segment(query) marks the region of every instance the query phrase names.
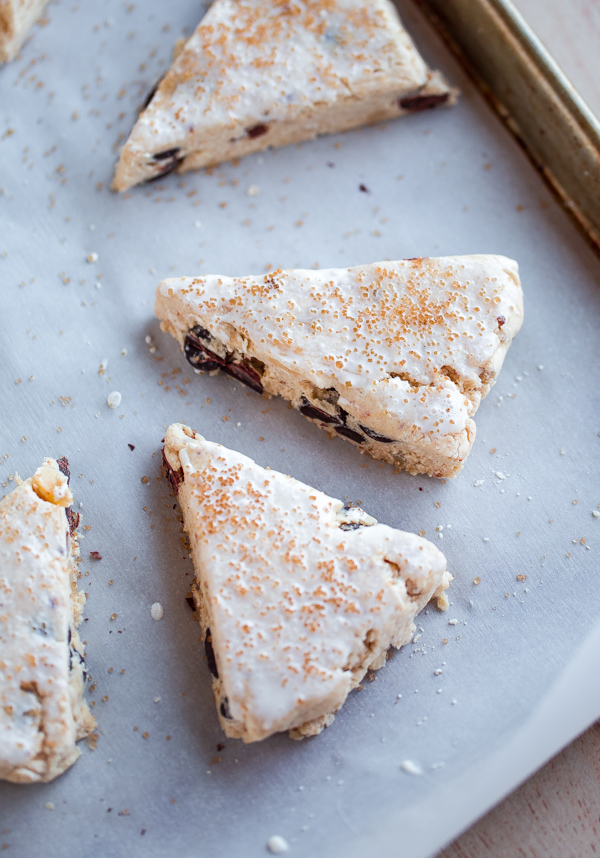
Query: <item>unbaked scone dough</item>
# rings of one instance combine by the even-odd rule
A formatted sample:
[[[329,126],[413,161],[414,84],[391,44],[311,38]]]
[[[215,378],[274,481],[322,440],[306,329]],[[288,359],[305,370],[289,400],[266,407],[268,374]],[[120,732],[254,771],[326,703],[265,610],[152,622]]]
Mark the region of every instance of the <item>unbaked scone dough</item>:
[[[498,376],[507,351],[523,320],[522,294],[516,262],[502,256],[476,255],[389,261],[343,269],[275,271],[265,275],[233,278],[215,275],[167,279],[158,286],[155,309],[164,330],[176,336],[190,364],[199,371],[221,370],[259,392],[282,395],[307,417],[373,456],[411,472],[453,478],[462,468],[475,438],[474,413]]]
[[[25,39],[30,28],[39,17],[48,0],[0,0],[0,63],[7,62],[14,58]]]
[[[178,52],[172,66],[153,93],[122,150],[112,187],[119,192],[177,169],[181,172],[209,166],[254,152],[397,117],[454,101],[455,95],[440,73],[430,71],[403,27],[391,0],[215,0],[192,36]]]
[[[83,646],[76,628],[80,621],[85,597],[77,588],[77,558],[79,554],[76,530],[80,515],[73,513],[67,459],[47,459],[31,478],[19,483],[15,489],[0,501],[0,779],[21,783],[50,781],[71,766],[80,754],[75,742],[92,733],[95,723],[83,696],[86,673]]]
[[[317,734],[327,725],[368,670],[383,667],[388,649],[405,645],[415,632],[414,618],[435,595],[445,607],[444,592],[450,580],[443,554],[426,539],[377,523],[374,518],[286,475],[261,467],[247,457],[206,439],[182,424],[172,424],[165,435],[164,460],[171,485],[176,489],[190,541],[196,576],[194,595],[205,637],[205,644],[221,724],[226,734],[251,743],[288,729],[294,738]]]

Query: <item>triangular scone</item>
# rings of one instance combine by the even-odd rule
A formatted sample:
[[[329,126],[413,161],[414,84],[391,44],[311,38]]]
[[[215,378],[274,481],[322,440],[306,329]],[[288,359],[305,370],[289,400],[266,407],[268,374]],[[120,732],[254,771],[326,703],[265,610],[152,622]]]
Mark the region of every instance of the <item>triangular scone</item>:
[[[150,98],[121,153],[112,187],[119,192],[177,169],[181,171],[209,166],[269,147],[275,147],[384,120],[452,101],[455,96],[439,72],[430,72],[401,23],[390,0],[216,0],[174,61],[172,66]]]
[[[30,28],[39,17],[48,0],[0,0],[0,63],[5,63],[14,58],[24,41]]]
[[[83,649],[76,627],[80,621],[85,597],[77,588],[76,558],[79,554],[76,531],[80,516],[71,510],[68,461],[64,458],[59,460],[47,459],[31,478],[26,480],[0,501],[0,779],[22,783],[50,781],[70,766],[80,756],[76,741],[90,734],[95,724],[83,697],[86,672]]]
[[[220,720],[226,734],[252,743],[276,732],[290,730],[293,736],[314,735],[329,725],[350,691],[359,684],[367,670],[383,666],[388,648],[405,645],[415,632],[414,617],[436,595],[445,607],[444,591],[450,581],[444,556],[429,541],[378,523],[360,509],[350,507],[290,477],[261,467],[241,454],[211,442],[181,424],[173,424],[165,434],[164,459],[169,479],[178,493],[196,572],[195,598],[202,625]]]
[[[235,278],[216,276],[169,279],[158,285],[155,309],[164,330],[176,336],[193,368],[206,371],[220,369],[259,392],[283,395],[306,416],[321,424],[328,432],[348,439],[376,458],[391,462],[411,472],[451,478],[461,470],[475,437],[473,414],[497,377],[508,348],[523,321],[522,297],[517,264],[506,257],[481,255],[382,262],[348,269],[274,271],[266,275]]]

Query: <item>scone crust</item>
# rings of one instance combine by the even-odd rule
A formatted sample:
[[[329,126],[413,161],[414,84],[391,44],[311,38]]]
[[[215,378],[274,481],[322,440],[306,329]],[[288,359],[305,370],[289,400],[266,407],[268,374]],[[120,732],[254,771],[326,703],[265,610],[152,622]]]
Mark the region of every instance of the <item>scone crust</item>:
[[[79,519],[68,507],[72,499],[68,485],[68,466],[65,460],[46,459],[33,477],[22,482],[0,502],[0,778],[19,783],[50,781],[70,766],[80,755],[75,743],[93,730],[94,721],[83,698],[85,671],[83,648],[76,627],[80,620],[85,596],[77,590],[76,559],[79,553],[76,531],[70,528]]]
[[[454,100],[454,93],[439,73],[430,72],[400,22],[391,0],[295,0],[294,4],[276,0],[216,0],[178,55],[139,119],[121,153],[113,185],[118,192],[176,169],[182,171],[209,166],[256,151],[387,119]]]
[[[213,686],[222,727],[227,734],[251,742],[288,729],[294,738],[318,733],[330,723],[350,691],[360,683],[367,670],[383,666],[389,646],[398,648],[412,639],[415,617],[433,596],[442,594],[449,582],[444,556],[423,538],[379,524],[360,509],[345,509],[343,503],[276,471],[262,468],[247,457],[207,440],[182,424],[172,424],[165,435],[164,458],[172,485],[177,488],[196,572],[195,598],[204,632],[209,638],[209,661],[213,666]]]
[[[209,332],[211,338],[203,343],[217,356],[250,367],[258,382],[254,389],[284,396],[307,417],[317,420],[328,432],[358,443],[362,451],[414,473],[425,473],[438,477],[454,477],[462,468],[475,438],[474,413],[496,379],[509,347],[523,320],[523,303],[517,263],[503,256],[477,255],[382,262],[345,269],[275,271],[265,275],[234,278],[213,275],[167,279],[158,286],[155,307],[163,329],[176,337],[190,360],[189,335],[193,329]]]

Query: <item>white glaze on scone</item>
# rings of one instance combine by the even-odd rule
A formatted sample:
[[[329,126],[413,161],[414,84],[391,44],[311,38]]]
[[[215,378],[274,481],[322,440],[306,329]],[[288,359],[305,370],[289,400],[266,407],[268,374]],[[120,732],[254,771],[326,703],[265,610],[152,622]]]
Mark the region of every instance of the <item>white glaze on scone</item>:
[[[381,262],[348,269],[274,271],[266,275],[235,278],[208,276],[165,280],[158,286],[155,310],[164,330],[173,334],[184,347],[187,333],[197,325],[210,332],[209,348],[216,354],[247,363],[252,360],[264,392],[282,395],[306,413],[306,403],[334,416],[343,412],[346,428],[362,436],[361,450],[413,472],[451,478],[461,470],[475,437],[474,413],[496,379],[509,346],[522,323],[523,309],[517,263],[505,257],[480,255]],[[331,434],[341,431],[333,424],[320,421]],[[372,437],[374,432],[386,439],[383,443]]]
[[[80,754],[76,742],[93,731],[94,721],[83,698],[84,678],[83,648],[77,630],[85,598],[77,589],[76,557],[79,553],[75,534],[71,536],[66,507],[72,500],[67,478],[54,459],[47,459],[33,477],[21,483],[0,502],[0,779],[23,783],[52,780],[72,764]]]
[[[450,581],[444,556],[429,541],[378,523],[360,509],[344,509],[343,503],[288,476],[261,467],[247,457],[207,440],[181,424],[173,424],[166,432],[164,454],[172,484],[177,487],[186,530],[189,535],[196,574],[196,599],[203,629],[210,632],[218,676],[212,679],[221,723],[227,734],[251,742],[288,729],[294,737],[316,734],[333,720],[334,714],[367,671],[383,666],[388,648],[404,646],[414,634],[414,618],[433,596],[442,596]]]
[[[113,186],[119,192],[178,167],[180,171],[207,166],[260,150],[395,117],[453,100],[454,95],[440,74],[429,71],[403,27],[391,0],[215,0],[197,29],[177,55],[172,66],[138,120],[121,153]]]
[[[14,58],[25,39],[29,30],[40,15],[48,0],[0,0],[0,63],[7,62]]]

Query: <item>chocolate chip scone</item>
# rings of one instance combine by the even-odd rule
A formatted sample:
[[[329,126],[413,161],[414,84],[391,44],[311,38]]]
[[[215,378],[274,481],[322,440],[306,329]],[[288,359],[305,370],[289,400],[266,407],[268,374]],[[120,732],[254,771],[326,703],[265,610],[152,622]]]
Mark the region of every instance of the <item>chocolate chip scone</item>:
[[[48,0],[0,0],[0,63],[7,62],[14,58],[24,41],[30,28],[39,17]]]
[[[389,647],[401,647],[413,637],[415,616],[435,596],[441,608],[446,607],[445,591],[450,581],[444,556],[429,541],[376,522],[374,518],[292,478],[257,465],[253,460],[206,439],[182,424],[173,424],[166,432],[163,454],[168,477],[178,496],[190,542],[196,577],[194,597],[205,638],[205,648],[221,724],[226,734],[251,743],[288,729],[294,739],[316,734],[330,724],[349,693],[369,671],[383,667]]]
[[[169,279],[158,285],[155,309],[164,329],[177,337],[189,362],[197,371],[221,370],[259,392],[283,395],[303,414],[376,458],[396,464],[413,474],[425,473],[438,477],[453,477],[461,470],[475,438],[473,415],[497,377],[507,351],[523,320],[522,295],[516,262],[505,257],[480,255],[384,262],[347,269],[275,271],[266,275],[234,278],[215,276]]]
[[[391,0],[293,0],[216,0],[149,99],[122,151],[112,187],[121,192],[139,183],[155,179],[177,168],[179,172],[209,166],[270,147],[276,147],[446,104],[456,97],[440,73],[429,70],[403,27]]]
[[[0,778],[19,783],[50,781],[70,767],[80,754],[75,742],[92,733],[95,723],[83,698],[86,671],[83,647],[76,628],[80,622],[85,598],[77,589],[76,559],[79,554],[76,529],[80,517],[70,509],[73,499],[70,491],[68,461],[64,458],[59,460],[47,459],[32,477],[22,482],[0,502]]]

